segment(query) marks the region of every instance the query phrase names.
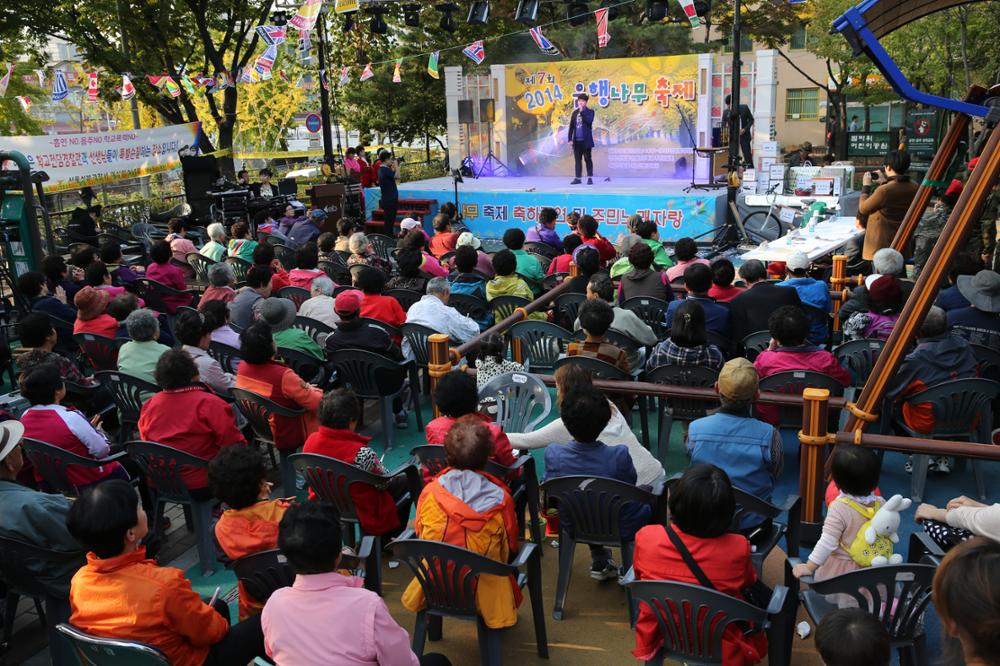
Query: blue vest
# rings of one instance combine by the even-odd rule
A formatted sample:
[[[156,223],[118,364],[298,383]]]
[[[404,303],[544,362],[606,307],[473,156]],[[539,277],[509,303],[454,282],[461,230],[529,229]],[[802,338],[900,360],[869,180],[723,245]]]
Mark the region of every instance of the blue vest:
[[[766,501],[771,502],[774,483],[771,473],[772,458],[771,446],[774,430],[772,426],[756,419],[720,413],[693,421],[689,426],[687,446],[692,462],[712,464],[726,471],[734,487],[738,488]],[[761,520],[757,515],[747,515],[739,522],[742,529],[760,524]]]

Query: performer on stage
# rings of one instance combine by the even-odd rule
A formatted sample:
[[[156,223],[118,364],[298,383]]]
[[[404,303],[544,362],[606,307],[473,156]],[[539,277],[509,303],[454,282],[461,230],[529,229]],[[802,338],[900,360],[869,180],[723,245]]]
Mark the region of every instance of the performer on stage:
[[[752,129],[754,122],[754,117],[748,105],[741,103],[738,108],[739,128],[739,142],[743,156],[746,168],[753,168],[752,149]],[[723,116],[726,122],[728,122],[731,104],[731,95],[726,95],[725,100],[726,109]]]
[[[587,174],[587,184],[593,184],[593,172],[592,149],[594,145],[592,130],[595,112],[587,106],[590,97],[585,93],[575,94],[577,107],[571,115],[568,131],[568,142],[572,144],[573,148],[575,164],[575,177],[571,184],[581,184],[582,161],[586,160]]]

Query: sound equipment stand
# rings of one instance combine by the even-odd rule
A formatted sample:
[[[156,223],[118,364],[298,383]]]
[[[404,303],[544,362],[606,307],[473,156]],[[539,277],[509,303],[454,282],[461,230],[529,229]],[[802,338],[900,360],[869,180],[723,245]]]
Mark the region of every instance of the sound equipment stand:
[[[725,183],[717,183],[711,180],[711,174],[714,163],[713,151],[699,148],[695,135],[690,125],[682,113],[679,118],[688,135],[692,145],[691,184],[683,190],[686,194],[693,190],[710,190],[725,186]],[[700,183],[696,182],[696,177],[697,161],[699,153],[707,152],[709,160],[710,181],[706,183]]]
[[[496,171],[498,166],[505,172],[501,175],[510,176],[510,168],[500,160],[493,152],[493,123],[489,121],[488,126],[489,151],[475,176],[477,178],[481,177],[488,164],[490,168],[490,176],[498,175]]]

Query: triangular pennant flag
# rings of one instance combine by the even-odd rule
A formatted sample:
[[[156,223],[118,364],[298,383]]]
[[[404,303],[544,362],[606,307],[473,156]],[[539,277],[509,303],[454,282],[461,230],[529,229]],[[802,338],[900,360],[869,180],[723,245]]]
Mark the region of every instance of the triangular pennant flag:
[[[439,79],[439,70],[438,66],[439,60],[439,51],[433,51],[429,57],[427,67],[427,72],[433,79]]]
[[[562,55],[561,53],[542,33],[541,28],[535,27],[529,30],[530,35],[540,50],[544,53],[554,56]]]
[[[604,7],[595,11],[595,16],[597,27],[598,46],[601,48],[606,47],[610,41],[611,36],[608,31],[608,8]]]
[[[155,87],[162,90],[162,89],[165,84],[165,76],[161,76],[147,75],[147,80]]]
[[[189,96],[193,96],[197,94],[197,91],[193,82],[189,76],[183,73],[180,78],[181,85]]]
[[[216,75],[216,91],[224,90],[233,86],[233,81],[228,71],[222,71]]]
[[[371,79],[374,75],[372,69],[372,63],[366,64],[362,73],[359,78],[360,81],[365,81]]]
[[[312,30],[317,21],[321,6],[323,0],[306,0],[299,9],[296,15],[288,21],[288,25],[301,31],[307,31]]]
[[[120,92],[122,99],[126,101],[130,100],[135,96],[136,92],[134,85],[132,83],[128,74],[122,74],[122,85]]]
[[[480,64],[484,61],[485,57],[484,43],[483,40],[477,40],[469,45],[463,50],[463,54],[473,60],[476,64]]]
[[[340,77],[339,81],[340,85],[346,85],[350,81],[349,72],[349,67],[343,66],[341,69]]]
[[[255,63],[254,68],[255,71],[262,76],[266,73],[269,73],[277,57],[277,46],[272,44],[267,47],[264,52],[260,55]]]
[[[12,62],[11,64],[8,64],[6,72],[0,80],[0,97],[4,97],[6,93],[9,83],[14,66]]]
[[[393,83],[402,83],[401,72],[402,58],[396,58],[394,64],[394,70],[392,79]]]
[[[44,70],[40,69],[34,71],[38,79],[38,88],[44,88],[46,79]]]
[[[692,28],[700,27],[701,23],[700,20],[696,12],[693,0],[678,0],[683,12],[688,19]]]
[[[52,93],[52,101],[57,102],[61,101],[67,97],[68,93],[68,88],[65,76],[62,70],[56,69],[54,75],[54,79]]]
[[[286,38],[285,26],[275,26],[257,26],[256,32],[265,45],[274,45],[283,43]]]
[[[168,75],[163,77],[163,88],[167,94],[169,94],[172,98],[176,98],[180,96],[181,92],[180,88],[176,82],[171,76]]]
[[[238,84],[248,84],[252,82],[252,69],[246,68],[248,69],[241,69],[237,78]]]
[[[17,96],[16,98],[20,104],[24,113],[28,113],[31,107],[31,103],[30,99],[26,96]]]
[[[329,90],[329,87],[326,75],[326,69],[320,69],[319,72],[320,81],[321,85],[324,90]]]
[[[88,100],[91,102],[97,102],[99,90],[98,85],[98,76],[97,72],[90,72],[88,75]]]
[[[279,78],[283,81],[290,84],[290,80],[284,70],[279,70],[278,73]]]
[[[299,53],[299,57],[301,65],[308,65],[312,63],[311,43],[310,36],[308,31],[300,31],[297,49]]]

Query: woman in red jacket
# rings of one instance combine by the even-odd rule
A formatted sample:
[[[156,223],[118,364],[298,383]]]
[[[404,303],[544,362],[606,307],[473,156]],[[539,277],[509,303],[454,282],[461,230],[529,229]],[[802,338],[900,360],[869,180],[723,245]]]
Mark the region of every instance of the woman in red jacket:
[[[165,241],[156,241],[151,245],[150,256],[152,260],[146,271],[146,278],[182,292],[187,289],[183,270],[169,263],[172,256],[171,245]],[[178,307],[191,305],[193,295],[185,293],[183,294],[164,294],[162,298],[168,314],[175,314]]]

